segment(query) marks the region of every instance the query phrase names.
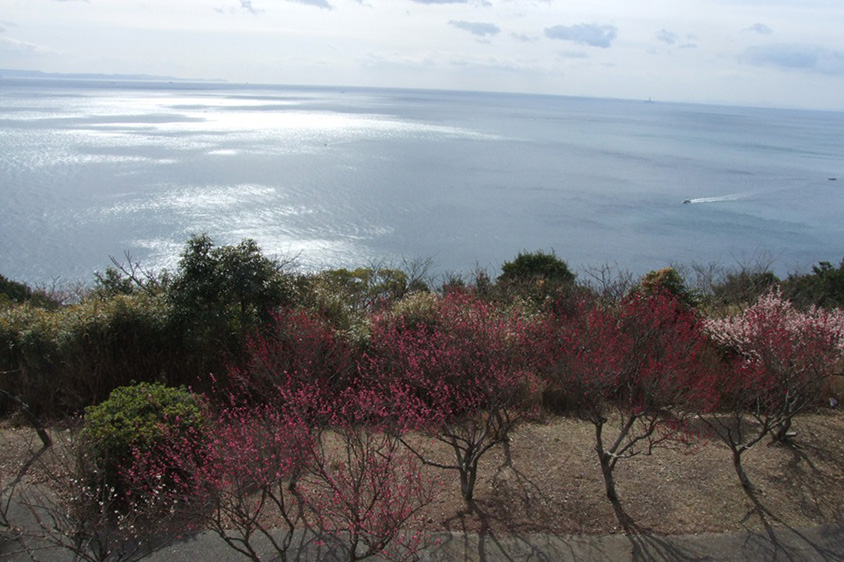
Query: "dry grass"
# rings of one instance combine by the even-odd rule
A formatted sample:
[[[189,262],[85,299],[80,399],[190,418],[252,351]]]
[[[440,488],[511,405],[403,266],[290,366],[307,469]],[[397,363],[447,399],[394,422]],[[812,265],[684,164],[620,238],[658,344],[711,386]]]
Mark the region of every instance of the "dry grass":
[[[616,470],[618,491],[625,510],[641,531],[662,534],[688,534],[759,529],[764,523],[801,529],[844,520],[844,410],[837,409],[802,416],[796,421],[797,439],[794,447],[772,446],[763,442],[745,455],[746,470],[757,488],[755,504],[742,490],[725,446],[717,442],[702,443],[693,448],[658,449],[652,456],[641,456],[620,462]],[[476,489],[476,509],[470,513],[461,501],[456,473],[437,471],[443,487],[425,513],[432,530],[508,533],[603,534],[622,532],[619,521],[604,493],[603,483],[594,450],[592,425],[573,419],[554,417],[543,422],[523,425],[514,432],[510,443],[489,453],[481,462],[481,472]],[[4,486],[41,446],[33,432],[24,428],[0,429],[0,473]],[[448,450],[431,442],[429,453],[447,460]],[[760,505],[767,513],[765,522],[759,516]]]
[[[801,416],[796,423],[799,434],[793,447],[773,446],[764,441],[745,455],[746,470],[757,489],[756,505],[743,491],[732,466],[728,448],[716,440],[689,448],[681,446],[656,450],[652,456],[642,456],[620,461],[616,469],[617,487],[624,509],[640,530],[660,534],[689,534],[763,528],[757,511],[760,504],[767,512],[768,524],[795,527],[810,527],[844,520],[844,414],[839,410]],[[477,488],[478,514],[466,514],[456,493],[442,494],[433,517],[450,530],[509,532],[550,532],[556,534],[603,534],[621,532],[618,518],[606,497],[594,446],[593,425],[576,420],[555,417],[545,423],[521,426],[506,449],[494,452],[486,461]]]

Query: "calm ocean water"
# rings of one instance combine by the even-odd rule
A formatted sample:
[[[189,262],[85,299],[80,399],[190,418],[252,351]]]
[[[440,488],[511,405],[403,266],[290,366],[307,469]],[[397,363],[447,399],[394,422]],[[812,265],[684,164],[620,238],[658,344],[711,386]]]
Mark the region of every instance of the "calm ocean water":
[[[664,265],[718,262],[729,265],[763,255],[772,257],[779,273],[806,268],[818,260],[840,261],[844,250],[844,113],[835,113],[517,95],[416,91],[0,80],[0,274],[30,282],[91,280],[92,272],[127,251],[148,268],[174,267],[188,235],[207,231],[221,245],[252,237],[269,255],[296,256],[302,268],[351,266],[432,257],[439,271],[468,271],[479,265],[493,271],[521,250],[552,249],[575,269],[610,263],[639,274]]]

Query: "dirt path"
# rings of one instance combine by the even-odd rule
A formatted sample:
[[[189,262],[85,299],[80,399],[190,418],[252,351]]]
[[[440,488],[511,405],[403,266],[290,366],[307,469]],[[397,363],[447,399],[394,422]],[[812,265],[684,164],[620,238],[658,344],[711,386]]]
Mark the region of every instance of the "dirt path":
[[[635,523],[637,533],[665,536],[764,531],[769,528],[810,529],[844,522],[844,411],[827,410],[798,418],[795,426],[799,433],[796,447],[768,446],[765,442],[746,454],[746,468],[758,491],[753,499],[743,493],[731,464],[728,450],[718,442],[701,443],[690,449],[679,446],[620,462],[617,469],[618,489],[624,509]],[[426,513],[431,531],[501,536],[538,534],[556,536],[622,534],[624,530],[605,496],[594,450],[592,425],[576,420],[555,417],[540,423],[525,425],[516,430],[508,447],[496,450],[483,460],[476,490],[477,510],[468,513],[461,500],[456,476],[442,473],[443,486]],[[0,431],[0,477],[5,486],[41,444],[30,429],[8,427]],[[433,454],[447,454],[447,450],[433,450]]]

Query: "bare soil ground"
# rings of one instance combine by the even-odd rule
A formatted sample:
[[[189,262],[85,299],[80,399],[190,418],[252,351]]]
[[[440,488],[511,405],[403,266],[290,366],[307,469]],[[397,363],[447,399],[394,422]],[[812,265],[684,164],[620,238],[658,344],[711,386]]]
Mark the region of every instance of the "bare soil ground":
[[[794,424],[798,434],[793,446],[770,445],[765,440],[744,455],[746,469],[757,490],[754,499],[744,493],[732,466],[729,450],[718,441],[700,442],[690,449],[682,446],[658,449],[653,454],[620,461],[616,469],[617,487],[625,511],[641,532],[663,535],[742,531],[769,525],[796,528],[804,528],[844,521],[844,410],[827,410],[799,417]],[[609,534],[623,532],[619,520],[606,496],[594,447],[594,430],[592,424],[564,417],[550,417],[544,421],[522,425],[513,433],[509,445],[492,450],[482,461],[476,492],[476,510],[467,510],[460,496],[457,475],[436,469],[443,486],[425,513],[431,530],[483,533]],[[4,487],[41,446],[33,431],[27,428],[7,427],[0,429],[0,476]],[[449,451],[433,444],[430,454],[446,459]]]

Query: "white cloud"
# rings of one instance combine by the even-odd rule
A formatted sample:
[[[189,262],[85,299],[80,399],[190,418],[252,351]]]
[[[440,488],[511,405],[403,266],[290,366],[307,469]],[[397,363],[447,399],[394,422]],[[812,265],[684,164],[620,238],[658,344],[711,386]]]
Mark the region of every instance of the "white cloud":
[[[313,6],[324,9],[330,10],[333,8],[332,5],[327,2],[327,0],[288,0],[286,1],[293,2]],[[240,2],[243,3],[243,0]]]
[[[677,40],[677,35],[665,29],[661,29],[657,34],[657,39],[660,41],[670,45],[674,45]]]
[[[609,48],[614,40],[617,36],[618,30],[615,26],[609,25],[583,24],[570,26],[558,25],[545,29],[545,36],[552,39],[568,41],[600,48]]]
[[[435,5],[464,4],[478,5],[488,7],[492,6],[491,2],[487,0],[410,0],[410,1],[418,4]]]
[[[462,21],[451,20],[447,23],[452,26],[469,32],[474,35],[483,37],[495,35],[499,34],[501,30],[497,25],[491,23]]]
[[[798,70],[829,75],[844,76],[844,51],[838,51],[815,45],[789,44],[770,44],[768,45],[751,47],[746,50],[742,59],[752,65],[761,66],[771,66],[786,70]]]
[[[772,29],[768,26],[764,24],[760,23],[754,23],[754,24],[744,29],[743,31],[748,32],[754,32],[763,35],[770,35],[773,33]]]
[[[240,0],[241,8],[253,14],[257,14],[263,11],[255,9],[252,5],[252,0]]]
[[[511,36],[514,40],[525,43],[530,43],[535,42],[538,40],[537,38],[526,34],[520,33],[512,33]]]
[[[566,59],[584,59],[588,58],[588,54],[583,51],[566,51],[558,53],[558,57]]]
[[[35,53],[46,52],[49,50],[41,46],[31,43],[7,37],[0,37],[0,51],[19,53]]]

